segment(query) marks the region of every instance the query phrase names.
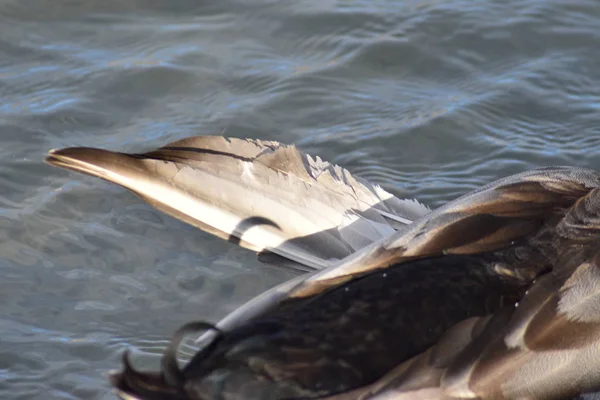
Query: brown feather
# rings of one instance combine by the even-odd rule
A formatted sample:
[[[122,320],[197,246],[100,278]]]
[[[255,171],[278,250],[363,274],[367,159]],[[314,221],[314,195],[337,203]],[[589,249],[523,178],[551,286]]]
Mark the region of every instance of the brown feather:
[[[304,154],[293,147],[274,142],[216,137],[195,137],[177,141],[158,149],[142,154],[129,154],[79,147],[51,151],[46,160],[50,164],[95,176],[126,187],[160,210],[215,235],[255,251],[272,251],[300,264],[302,270],[323,268],[365,246],[391,234],[428,211],[417,202],[397,199],[377,186],[361,181],[342,168]]]

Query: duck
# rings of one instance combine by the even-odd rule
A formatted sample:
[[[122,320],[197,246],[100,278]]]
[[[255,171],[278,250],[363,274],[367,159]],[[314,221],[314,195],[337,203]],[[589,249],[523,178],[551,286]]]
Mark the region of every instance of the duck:
[[[124,153],[86,147],[74,147],[49,151],[48,164],[98,177],[129,189],[155,208],[210,233],[258,253],[262,261],[290,266],[298,271],[297,276],[253,298],[218,322],[190,321],[174,333],[157,371],[136,370],[127,351],[123,356],[123,368],[110,374],[110,382],[120,399],[157,400],[320,399],[337,400],[406,400],[511,399],[552,400],[590,398],[600,392],[600,172],[569,166],[539,168],[499,179],[432,210],[415,200],[399,199],[380,187],[352,175],[348,170],[301,152],[294,146],[271,141],[206,136],[182,139],[146,153]],[[200,335],[201,349],[182,367],[177,360],[178,346],[189,335]]]

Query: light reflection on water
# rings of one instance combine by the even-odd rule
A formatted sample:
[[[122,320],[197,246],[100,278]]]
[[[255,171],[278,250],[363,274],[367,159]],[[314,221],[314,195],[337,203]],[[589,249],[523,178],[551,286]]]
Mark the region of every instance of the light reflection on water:
[[[117,366],[122,350],[131,346],[139,352],[139,365],[154,366],[168,336],[183,322],[199,317],[214,321],[259,292],[289,277],[290,273],[259,264],[253,255],[154,211],[130,193],[100,181],[48,167],[41,162],[48,148],[84,145],[139,152],[184,137],[199,134],[222,134],[298,143],[303,150],[337,163],[403,197],[415,197],[435,207],[495,178],[538,166],[564,164],[600,169],[600,76],[597,47],[600,6],[597,2],[343,1],[222,1],[205,5],[189,1],[134,0],[97,3],[35,0],[31,2],[6,2],[0,6],[0,283],[0,398],[111,398],[103,373]]]

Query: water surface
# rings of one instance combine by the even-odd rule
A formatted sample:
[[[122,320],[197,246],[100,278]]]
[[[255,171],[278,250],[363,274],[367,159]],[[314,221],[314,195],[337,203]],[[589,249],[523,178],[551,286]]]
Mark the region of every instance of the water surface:
[[[119,365],[123,349],[133,348],[137,366],[154,367],[172,331],[190,319],[217,320],[246,300],[291,275],[257,262],[251,254],[157,212],[126,191],[99,180],[52,168],[41,162],[48,149],[79,144],[125,151],[142,151],[191,135],[221,134],[297,143],[302,150],[340,164],[402,197],[416,197],[434,208],[490,180],[535,167],[564,164],[600,169],[600,1],[576,1],[298,0],[291,1],[259,0],[109,0],[101,2],[66,0],[11,0],[0,4],[0,377],[0,399],[113,399],[103,374]]]

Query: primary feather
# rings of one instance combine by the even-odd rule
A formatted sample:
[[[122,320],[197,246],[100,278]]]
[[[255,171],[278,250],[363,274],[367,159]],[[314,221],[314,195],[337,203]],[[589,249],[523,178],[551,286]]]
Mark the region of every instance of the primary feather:
[[[302,153],[296,147],[269,141],[206,136],[183,139],[144,154],[130,154],[83,147],[52,150],[46,160],[50,164],[95,176],[126,187],[160,210],[211,233],[256,251],[270,251],[312,269],[321,269],[377,240],[390,235],[415,219],[428,212],[427,208],[413,200],[400,200],[377,186],[354,177],[345,169]]]

